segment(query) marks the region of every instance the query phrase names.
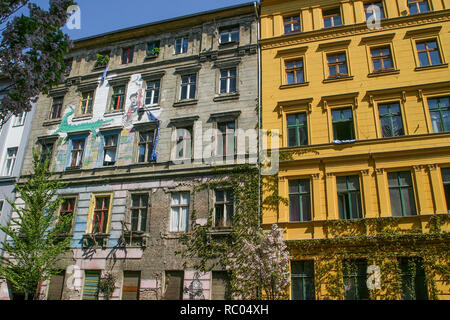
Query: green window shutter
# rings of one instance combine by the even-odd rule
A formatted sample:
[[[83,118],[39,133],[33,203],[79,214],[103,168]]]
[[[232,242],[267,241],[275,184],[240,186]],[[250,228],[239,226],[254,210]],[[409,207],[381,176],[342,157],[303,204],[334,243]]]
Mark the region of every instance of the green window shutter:
[[[100,275],[100,271],[98,270],[86,270],[85,273],[85,281],[83,293],[83,300],[98,300],[99,288]]]

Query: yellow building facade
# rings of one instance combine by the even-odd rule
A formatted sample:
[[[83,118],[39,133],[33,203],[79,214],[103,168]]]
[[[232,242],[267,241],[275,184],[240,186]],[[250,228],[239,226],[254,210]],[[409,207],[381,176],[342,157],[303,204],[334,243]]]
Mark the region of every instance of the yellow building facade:
[[[280,198],[279,206],[263,206],[263,228],[275,223],[282,227],[292,255],[290,299],[450,299],[448,268],[450,189],[450,23],[450,0],[379,0],[373,1],[351,0],[262,0],[261,5],[261,42],[262,128],[273,132],[279,131],[280,167],[274,188],[267,181],[263,196],[267,200],[274,190]]]

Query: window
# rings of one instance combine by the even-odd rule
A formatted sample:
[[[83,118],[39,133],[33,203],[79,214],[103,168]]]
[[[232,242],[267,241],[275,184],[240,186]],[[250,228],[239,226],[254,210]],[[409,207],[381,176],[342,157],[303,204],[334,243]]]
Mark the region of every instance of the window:
[[[182,300],[183,298],[183,292],[184,272],[182,271],[167,271],[166,270],[165,275],[167,286],[166,292],[164,296],[165,301],[166,300]]]
[[[177,128],[176,130],[177,134],[176,149],[176,158],[179,159],[190,159],[192,154],[192,127],[187,127],[189,128]]]
[[[336,78],[348,76],[348,70],[345,51],[340,53],[327,54],[327,58],[328,70],[329,71],[328,76],[328,78]]]
[[[369,300],[370,297],[368,288],[367,287],[367,260],[363,259],[353,259],[349,260],[343,260],[343,275],[345,295],[345,300]]]
[[[187,192],[178,192],[172,194],[171,212],[170,227],[170,232],[187,232],[188,230],[189,203],[190,199],[190,194]]]
[[[152,157],[154,146],[155,134],[154,130],[150,130],[148,131],[143,131],[139,132],[139,141],[138,145],[139,149],[138,154],[138,161],[139,163],[150,162],[152,161]]]
[[[195,99],[196,91],[196,75],[186,75],[181,77],[181,85],[180,96],[180,100],[193,99]]]
[[[134,47],[127,47],[122,50],[122,64],[128,64],[133,62],[134,51]]]
[[[183,37],[175,40],[175,54],[177,54],[186,53],[188,49],[188,39],[187,37]]]
[[[381,126],[382,136],[385,137],[393,137],[400,136],[404,135],[403,123],[401,114],[400,105],[397,101],[396,103],[380,104],[379,107],[379,113]]]
[[[51,142],[45,141],[41,143],[41,152],[40,159],[41,163],[43,163],[48,159],[50,162],[53,154],[54,142]]]
[[[230,277],[228,272],[226,271],[212,271],[212,281],[211,296],[211,300],[229,300],[231,299],[230,288]]]
[[[105,67],[109,63],[111,55],[111,51],[102,51],[96,55],[97,57],[96,64],[95,62],[94,68],[100,68]]]
[[[91,233],[95,234],[100,233],[107,233],[107,228],[110,208],[111,196],[100,196],[95,198],[95,204],[93,216],[92,227]]]
[[[232,228],[232,222],[234,211],[234,196],[232,190],[215,190],[215,207],[214,226],[216,229],[225,228]]]
[[[342,24],[340,9],[338,8],[335,9],[323,11],[323,17],[324,27],[326,28],[338,26]]]
[[[332,116],[333,132],[334,140],[342,141],[355,140],[355,135],[353,119],[353,113],[351,108],[346,108],[344,109],[338,109],[332,111]]]
[[[104,149],[103,162],[103,166],[111,166],[115,165],[116,161],[117,153],[118,137],[117,133],[116,135],[104,135]]]
[[[301,31],[301,27],[300,16],[292,16],[290,17],[286,17],[283,19],[284,29],[284,33],[287,34],[295,32],[299,32]]]
[[[236,27],[228,28],[221,29],[219,37],[219,40],[221,44],[225,43],[234,42],[239,42],[239,28],[237,25]]]
[[[218,123],[218,128],[217,151],[217,155],[225,157],[234,157],[236,152],[235,133],[235,122],[228,122],[224,123]]]
[[[145,232],[147,228],[147,217],[149,201],[149,197],[148,194],[133,194],[131,197],[131,231]]]
[[[25,122],[26,117],[26,113],[25,111],[20,114],[15,116],[15,121],[14,126],[23,126]]]
[[[60,119],[62,114],[63,101],[63,97],[55,97],[57,98],[53,98],[53,101],[50,114],[50,119]]]
[[[99,285],[101,272],[100,270],[85,270],[85,279],[83,293],[83,300],[98,300],[99,289]]]
[[[291,261],[291,292],[292,300],[315,300],[315,295],[314,272],[314,261]]]
[[[75,209],[76,199],[75,197],[71,197],[69,198],[64,198],[62,204],[60,208],[59,215],[61,217],[67,217],[68,220],[72,221],[74,216]],[[65,232],[63,233],[69,234],[70,233],[72,228],[72,224],[68,224],[67,229],[63,231]]]
[[[73,139],[72,142],[71,160],[70,165],[71,168],[81,168],[84,151],[85,143],[85,139]]]
[[[141,272],[139,271],[124,271],[122,291],[122,300],[139,300],[140,282],[141,276]]]
[[[90,92],[86,92],[82,93],[82,99],[80,105],[80,115],[87,115],[92,114],[93,108],[93,100],[94,92],[92,91],[88,91]]]
[[[298,59],[300,60],[288,61],[287,61],[285,65],[286,79],[288,85],[291,84],[303,83],[305,82],[304,75],[304,70],[303,59]]]
[[[373,72],[380,72],[392,70],[394,69],[393,61],[390,46],[385,46],[387,47],[373,48],[371,50],[371,54],[373,66]]]
[[[296,114],[291,114],[286,116],[287,120],[288,142],[288,146],[291,147],[308,145],[308,134],[307,121],[307,117],[306,113],[300,113]]]
[[[410,14],[415,14],[428,12],[429,10],[429,6],[427,1],[425,0],[408,0],[408,6]]]
[[[227,93],[231,93],[236,92],[236,77],[237,73],[236,72],[236,68],[231,68],[233,69],[221,70],[220,73],[220,93],[222,94]]]
[[[428,300],[428,294],[423,259],[418,257],[410,257],[408,258],[400,258],[399,261],[401,272],[403,300]]]
[[[338,201],[339,213],[340,219],[358,219],[362,218],[362,209],[361,202],[360,185],[359,178],[358,174],[353,176],[349,176],[337,177],[337,183]]]
[[[17,146],[13,148],[8,148],[6,153],[6,157],[4,165],[3,174],[5,176],[12,176],[16,159],[18,150]]]
[[[425,67],[435,65],[439,65],[442,63],[440,54],[436,39],[424,41],[416,42],[417,51],[420,65],[420,67]]]
[[[152,81],[148,81],[147,83],[146,92],[145,104],[148,105],[158,105],[159,101],[160,81],[161,80],[156,80]]]
[[[367,10],[372,6],[376,6],[380,9],[379,14],[380,12],[380,17],[376,17],[378,19],[384,19],[385,17],[384,9],[383,7],[383,3],[380,1],[376,2],[373,2],[364,4],[364,8],[366,20],[368,20],[373,14],[374,16],[377,14],[373,11],[371,10]]]
[[[125,97],[125,86],[120,86],[118,87],[114,87],[113,89],[113,93],[111,101],[111,111],[117,111],[122,110],[124,109]]]
[[[1,216],[4,204],[4,200],[0,200],[0,216]]]
[[[442,171],[442,175],[444,186],[445,194],[447,205],[448,212],[450,213],[450,168],[443,168]]]
[[[155,41],[153,42],[147,43],[146,54],[147,56],[151,56],[155,55],[159,53],[160,45],[160,41]]]
[[[310,179],[305,179],[301,180],[289,181],[289,204],[290,218],[290,222],[296,222],[311,221],[311,206],[310,183]]]
[[[416,216],[416,209],[414,193],[412,181],[410,172],[393,172],[388,174],[389,188],[391,205],[392,215],[397,217],[408,216]]]
[[[428,104],[430,112],[431,120],[432,124],[433,132],[437,133],[442,132],[450,132],[450,97],[449,96],[445,97],[433,98],[428,99]]]

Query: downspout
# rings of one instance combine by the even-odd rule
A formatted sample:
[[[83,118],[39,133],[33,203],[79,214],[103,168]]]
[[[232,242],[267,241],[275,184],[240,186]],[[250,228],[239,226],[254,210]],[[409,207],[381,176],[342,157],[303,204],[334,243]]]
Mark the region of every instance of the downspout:
[[[261,159],[260,159],[262,147],[261,140],[261,61],[260,38],[260,24],[259,7],[257,1],[253,2],[255,11],[255,15],[257,20],[257,38],[258,72],[257,80],[258,82],[258,153],[257,157],[258,177],[258,212],[259,222],[258,226],[259,230],[257,231],[261,232],[262,230],[261,223],[262,225],[262,214],[261,205],[262,207],[261,198],[262,193],[261,190]],[[261,299],[261,290],[258,290],[258,299]],[[259,283],[260,288],[262,283]],[[260,277],[261,280],[261,274]]]
[[[261,194],[262,196],[261,187],[261,153],[262,149],[261,132],[261,125],[262,127],[261,120],[261,53],[259,41],[260,41],[260,26],[259,7],[257,2],[255,0],[254,5],[255,15],[257,19],[257,44],[258,74],[257,78],[258,86],[258,146],[257,165],[259,173],[258,186],[258,208],[259,224],[258,226],[261,231],[262,218],[261,209]]]

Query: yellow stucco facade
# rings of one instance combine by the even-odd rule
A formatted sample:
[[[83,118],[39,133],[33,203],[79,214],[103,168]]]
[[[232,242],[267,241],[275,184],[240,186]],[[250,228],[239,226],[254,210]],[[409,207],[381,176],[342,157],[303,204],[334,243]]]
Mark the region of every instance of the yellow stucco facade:
[[[268,206],[263,209],[263,227],[276,223],[285,229],[285,239],[289,241],[293,261],[313,260],[316,269],[325,253],[334,251],[332,244],[306,254],[294,244],[333,238],[330,226],[331,221],[375,221],[397,217],[396,228],[402,232],[417,231],[425,237],[420,247],[439,247],[448,252],[448,239],[445,235],[432,241],[424,236],[432,233],[432,217],[442,217],[442,233],[449,232],[450,188],[447,176],[450,172],[450,68],[450,0],[383,0],[373,1],[351,0],[262,0],[261,5],[262,127],[273,132],[278,129],[281,160],[278,176],[278,195],[288,201],[281,201],[279,207]],[[375,3],[383,15],[379,26],[368,28],[365,7]],[[436,276],[436,299],[450,299],[450,290],[445,275]],[[314,290],[316,299],[331,297],[330,291],[317,283]],[[305,298],[305,287],[299,297],[291,287],[290,298]],[[363,251],[355,250],[356,256],[367,257]],[[359,235],[372,236],[365,228]],[[448,259],[440,257],[440,262],[448,266]],[[401,299],[405,295],[395,294],[390,297]],[[399,249],[398,256],[404,256],[404,252]],[[428,285],[428,299],[432,295]],[[319,281],[316,273],[314,279]]]

